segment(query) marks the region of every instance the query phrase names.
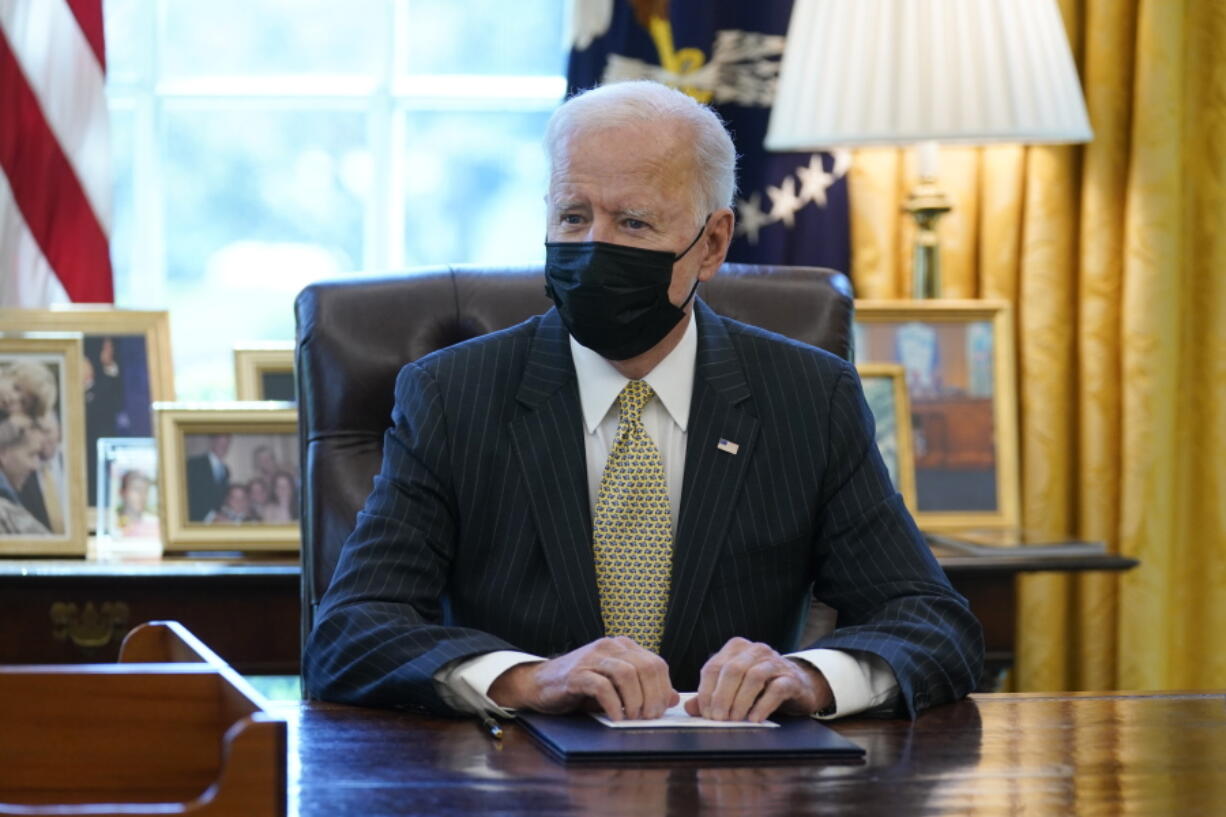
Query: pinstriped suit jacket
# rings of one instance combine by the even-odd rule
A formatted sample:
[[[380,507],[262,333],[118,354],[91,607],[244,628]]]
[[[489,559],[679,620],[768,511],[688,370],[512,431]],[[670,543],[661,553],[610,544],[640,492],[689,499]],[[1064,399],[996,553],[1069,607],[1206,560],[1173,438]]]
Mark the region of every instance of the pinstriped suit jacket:
[[[553,309],[520,325],[436,352],[404,367],[397,381],[392,428],[386,433],[383,465],[318,611],[304,654],[306,689],[316,697],[348,703],[448,711],[433,684],[434,673],[451,662],[502,648],[555,656],[603,636],[594,568],[581,410],[566,329]],[[676,689],[695,689],[702,664],[733,635],[766,642],[782,652],[811,645],[874,653],[890,664],[900,684],[900,708],[909,714],[966,695],[981,675],[981,627],[936,563],[892,486],[874,443],[872,424],[853,366],[828,353],[719,316],[698,301],[698,351],[670,600],[661,650]],[[838,629],[814,645],[796,644],[810,592],[838,611]],[[720,438],[739,443],[736,455],[716,449]]]

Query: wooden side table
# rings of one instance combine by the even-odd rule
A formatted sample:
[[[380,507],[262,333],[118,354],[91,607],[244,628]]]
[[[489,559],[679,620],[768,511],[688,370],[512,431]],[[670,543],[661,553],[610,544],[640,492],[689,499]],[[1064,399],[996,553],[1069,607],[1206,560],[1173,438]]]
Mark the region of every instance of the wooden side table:
[[[1013,551],[987,556],[954,555],[934,545],[933,550],[955,589],[967,598],[971,608],[983,626],[985,645],[984,676],[977,691],[999,692],[1004,674],[1013,666],[1015,658],[1017,596],[1017,578],[1023,573],[1052,572],[1076,573],[1096,571],[1119,572],[1130,570],[1140,564],[1137,560],[1110,554],[1063,556],[1050,554],[1030,555]]]

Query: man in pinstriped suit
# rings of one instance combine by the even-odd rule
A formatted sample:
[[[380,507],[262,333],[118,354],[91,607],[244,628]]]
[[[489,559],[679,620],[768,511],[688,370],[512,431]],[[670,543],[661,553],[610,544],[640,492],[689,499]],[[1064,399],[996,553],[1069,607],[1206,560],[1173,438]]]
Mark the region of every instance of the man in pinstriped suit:
[[[830,354],[716,315],[692,295],[719,270],[732,236],[735,153],[721,122],[710,110],[666,86],[645,82],[606,86],[574,97],[556,111],[546,136],[551,165],[546,278],[557,308],[517,326],[439,351],[402,369],[382,467],[320,607],[303,659],[307,689],[325,700],[446,712],[566,711],[595,706],[614,718],[656,718],[686,690],[698,691],[686,709],[710,718],[761,720],[776,711],[833,718],[856,713],[907,714],[966,695],[981,674],[982,638],[978,623],[939,569],[892,486],[873,441],[872,423],[853,367]],[[795,643],[810,593],[838,611],[838,628],[811,645]],[[622,530],[610,507],[652,507],[627,551],[604,556],[607,529]],[[664,543],[665,575],[640,569],[647,556],[635,537]],[[620,469],[624,460],[636,463],[629,482]],[[640,502],[647,483],[659,502]],[[631,391],[647,400],[629,410]],[[614,600],[612,586],[631,588]]]

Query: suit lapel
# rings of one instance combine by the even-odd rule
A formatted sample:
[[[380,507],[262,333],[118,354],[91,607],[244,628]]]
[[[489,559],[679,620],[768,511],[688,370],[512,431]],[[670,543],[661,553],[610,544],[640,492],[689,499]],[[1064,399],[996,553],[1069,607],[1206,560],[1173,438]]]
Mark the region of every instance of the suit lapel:
[[[702,302],[695,303],[699,334],[693,396],[688,427],[682,501],[675,542],[672,588],[661,652],[675,657],[685,649],[698,623],[698,618],[754,448],[760,426],[756,417],[749,413],[747,401],[751,394],[741,366],[721,319]],[[721,440],[734,444],[736,453],[720,449]]]
[[[591,525],[582,416],[567,333],[556,311],[551,309],[540,321],[530,349],[516,400],[527,409],[511,424],[510,433],[521,468],[544,554],[559,597],[574,613],[570,623],[579,645],[604,636],[591,545]]]

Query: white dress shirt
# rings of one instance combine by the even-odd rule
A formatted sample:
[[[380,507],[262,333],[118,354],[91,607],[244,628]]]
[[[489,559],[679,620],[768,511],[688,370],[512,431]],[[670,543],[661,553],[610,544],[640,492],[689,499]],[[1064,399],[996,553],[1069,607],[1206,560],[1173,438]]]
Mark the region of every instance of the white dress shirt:
[[[696,319],[691,315],[680,343],[644,379],[657,395],[643,409],[642,421],[647,433],[660,450],[671,506],[672,527],[675,536],[682,492],[688,423],[697,355]],[[594,515],[601,477],[616,434],[620,413],[616,398],[629,380],[597,353],[570,339],[584,421],[584,433],[590,506]],[[824,718],[840,717],[871,709],[892,701],[897,693],[897,682],[887,663],[873,654],[814,648],[787,655],[814,665],[826,678],[834,697],[834,708],[816,716]],[[502,673],[517,665],[546,659],[518,651],[504,649],[450,664],[435,674],[436,688],[447,703],[460,711],[514,714],[490,700],[487,690]]]
[[[227,473],[227,467],[223,461],[210,449],[207,453],[215,481],[220,483],[225,480]]]

